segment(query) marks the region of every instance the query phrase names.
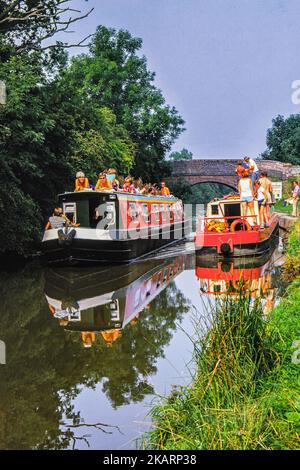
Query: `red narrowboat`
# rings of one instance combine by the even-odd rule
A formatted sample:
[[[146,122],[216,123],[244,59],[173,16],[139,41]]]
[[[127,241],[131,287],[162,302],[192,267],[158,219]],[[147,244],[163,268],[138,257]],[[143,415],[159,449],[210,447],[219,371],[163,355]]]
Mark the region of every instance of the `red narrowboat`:
[[[261,254],[273,249],[278,244],[279,238],[279,219],[276,213],[270,214],[268,226],[261,228],[258,202],[254,200],[254,215],[247,214],[242,216],[242,202],[238,196],[229,196],[218,200],[214,200],[207,205],[206,217],[200,217],[195,238],[195,243],[198,256],[212,255],[218,257],[232,257],[251,256]]]
[[[42,260],[48,264],[57,264],[108,263],[124,263],[129,262],[169,244],[182,239],[189,231],[191,221],[185,220],[182,201],[174,197],[154,196],[148,196],[110,191],[90,191],[86,191],[66,193],[59,195],[59,204],[63,209],[63,214],[73,225],[68,224],[62,229],[52,228],[45,230],[42,242]]]

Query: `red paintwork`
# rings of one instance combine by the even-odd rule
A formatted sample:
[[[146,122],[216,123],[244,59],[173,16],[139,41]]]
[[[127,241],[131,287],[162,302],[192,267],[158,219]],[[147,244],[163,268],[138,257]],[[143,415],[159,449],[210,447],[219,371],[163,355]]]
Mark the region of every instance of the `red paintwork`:
[[[170,224],[177,222],[182,221],[183,210],[182,207],[182,202],[178,200],[172,201],[170,199],[162,200],[164,199],[155,200],[155,196],[149,202],[144,199],[140,200],[133,198],[128,195],[128,199],[126,198],[119,200],[119,205],[123,229],[137,228],[158,227],[162,225]],[[147,205],[149,217],[149,221],[147,222],[143,214],[143,205]],[[137,216],[134,221],[130,213],[130,207],[135,207],[137,212]],[[181,211],[175,209],[175,204],[178,208],[180,204]],[[170,207],[170,211],[166,210],[169,205]]]
[[[270,237],[278,223],[278,214],[272,214],[269,221],[269,227],[264,229],[260,229],[259,226],[255,226],[251,227],[251,231],[243,230],[231,232],[229,230],[221,232],[211,232],[207,230],[207,222],[219,219],[205,218],[205,227],[204,231],[198,230],[195,239],[196,250],[205,247],[217,247],[218,254],[222,252],[220,248],[223,243],[229,243],[232,252],[235,245],[256,244],[261,243],[270,238]],[[233,217],[218,217],[221,219],[233,219]],[[242,219],[242,217],[234,217],[237,219]]]

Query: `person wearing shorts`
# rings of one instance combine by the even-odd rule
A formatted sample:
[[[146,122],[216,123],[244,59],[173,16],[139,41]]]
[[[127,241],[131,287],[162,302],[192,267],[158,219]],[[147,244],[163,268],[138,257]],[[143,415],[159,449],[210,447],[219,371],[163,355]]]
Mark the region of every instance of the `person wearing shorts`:
[[[242,177],[238,183],[238,188],[240,196],[241,202],[241,216],[246,218],[249,208],[250,215],[254,218],[251,220],[255,221],[254,200],[254,196],[255,198],[254,192],[253,183],[249,176],[249,171],[245,169],[242,173]]]

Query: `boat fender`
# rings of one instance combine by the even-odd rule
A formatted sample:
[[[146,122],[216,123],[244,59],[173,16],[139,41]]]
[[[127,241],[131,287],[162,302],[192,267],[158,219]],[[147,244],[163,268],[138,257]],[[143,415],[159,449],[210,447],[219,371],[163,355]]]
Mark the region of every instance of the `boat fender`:
[[[231,251],[231,247],[229,243],[222,243],[220,247],[220,251],[225,255],[230,253]]]
[[[238,226],[242,225],[246,231],[251,231],[251,226],[247,220],[240,219],[236,219],[238,220],[233,221],[231,225],[230,226],[230,230],[231,232],[235,232]]]

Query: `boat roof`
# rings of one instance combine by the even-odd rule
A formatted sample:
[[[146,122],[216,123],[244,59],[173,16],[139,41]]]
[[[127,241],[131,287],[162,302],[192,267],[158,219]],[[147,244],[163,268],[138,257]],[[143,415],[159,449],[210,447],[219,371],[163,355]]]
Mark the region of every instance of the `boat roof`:
[[[130,193],[121,192],[113,191],[104,191],[86,190],[74,192],[68,192],[62,193],[58,195],[59,199],[68,199],[69,201],[74,200],[78,200],[89,199],[93,198],[97,195],[107,195],[111,199],[126,199],[142,201],[149,202],[172,202],[176,202],[181,200],[176,197],[172,196],[149,195],[145,195],[137,193],[136,194]]]

